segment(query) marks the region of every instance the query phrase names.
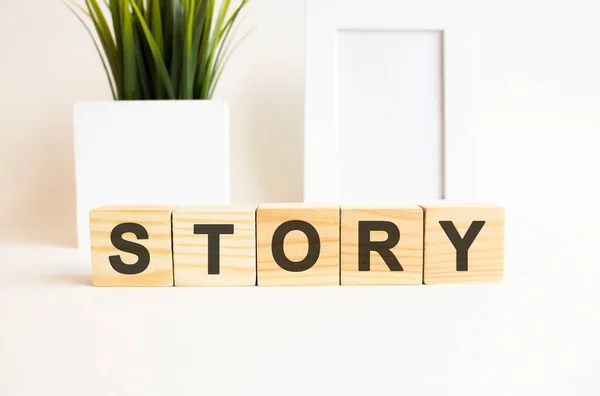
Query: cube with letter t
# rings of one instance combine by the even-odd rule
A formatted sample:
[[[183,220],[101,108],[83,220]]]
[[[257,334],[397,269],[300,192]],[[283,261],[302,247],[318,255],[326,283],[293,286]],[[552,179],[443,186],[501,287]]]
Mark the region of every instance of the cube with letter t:
[[[106,206],[90,211],[90,227],[93,286],[173,286],[171,222],[172,211],[178,206],[139,206]]]
[[[423,206],[425,214],[424,253],[424,284],[501,282],[503,278],[504,250],[504,208],[496,206],[471,205],[457,206],[445,204]]]
[[[271,285],[339,285],[339,207],[331,205],[291,204],[262,204],[257,211],[257,260],[258,286]]]
[[[255,222],[256,206],[196,206],[178,208],[173,214],[173,238],[174,278],[175,286],[252,286],[256,285]]]

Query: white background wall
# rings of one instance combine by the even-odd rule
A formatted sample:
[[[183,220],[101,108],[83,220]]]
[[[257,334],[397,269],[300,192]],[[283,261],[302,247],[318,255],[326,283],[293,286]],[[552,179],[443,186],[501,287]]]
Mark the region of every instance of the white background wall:
[[[600,25],[596,22],[600,7],[593,0],[477,0],[474,4],[474,119],[479,159],[473,174],[473,198],[528,205],[551,204],[574,205],[593,200],[596,191],[595,170],[600,168],[600,161],[595,144],[600,127]],[[0,240],[23,241],[71,245],[74,241],[75,218],[71,112],[74,101],[109,99],[109,91],[102,68],[92,45],[83,29],[58,0],[0,0]],[[256,29],[234,56],[224,76],[216,97],[230,102],[232,118],[232,193],[234,202],[298,201],[302,199],[303,129],[303,2],[299,0],[253,0],[243,24]]]

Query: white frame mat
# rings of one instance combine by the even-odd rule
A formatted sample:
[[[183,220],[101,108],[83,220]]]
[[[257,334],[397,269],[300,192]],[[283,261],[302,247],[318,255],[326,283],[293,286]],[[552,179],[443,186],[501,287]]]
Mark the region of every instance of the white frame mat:
[[[418,1],[400,0],[305,0],[305,49],[306,63],[304,175],[304,202],[340,202],[339,186],[340,164],[339,158],[337,88],[337,37],[340,30],[440,31],[443,39],[442,65],[443,69],[442,93],[443,169],[443,198],[457,200],[469,198],[476,155],[471,130],[471,94],[472,52],[471,48],[472,16],[471,0],[422,0]],[[398,171],[396,182],[401,182],[402,172]]]

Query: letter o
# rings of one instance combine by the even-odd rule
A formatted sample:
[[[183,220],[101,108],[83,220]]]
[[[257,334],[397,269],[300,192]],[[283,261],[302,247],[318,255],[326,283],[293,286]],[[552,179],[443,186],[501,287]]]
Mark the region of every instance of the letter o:
[[[321,248],[320,239],[318,232],[310,223],[300,220],[291,220],[283,223],[276,229],[273,235],[271,247],[273,257],[278,266],[287,271],[292,272],[302,272],[311,268],[317,261],[319,257]],[[308,251],[306,257],[299,261],[293,261],[287,258],[284,251],[284,240],[288,233],[295,230],[301,231],[307,236],[308,242]]]

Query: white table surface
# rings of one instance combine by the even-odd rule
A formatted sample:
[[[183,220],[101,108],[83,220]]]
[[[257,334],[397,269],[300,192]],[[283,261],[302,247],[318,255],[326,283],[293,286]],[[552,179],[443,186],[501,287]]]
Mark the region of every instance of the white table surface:
[[[90,266],[75,249],[39,246],[0,246],[0,395],[352,395],[599,395],[600,387],[597,377],[600,366],[600,215],[589,212],[589,207],[564,205],[553,208],[507,208],[505,282],[501,285],[372,287],[217,288],[92,288]]]

